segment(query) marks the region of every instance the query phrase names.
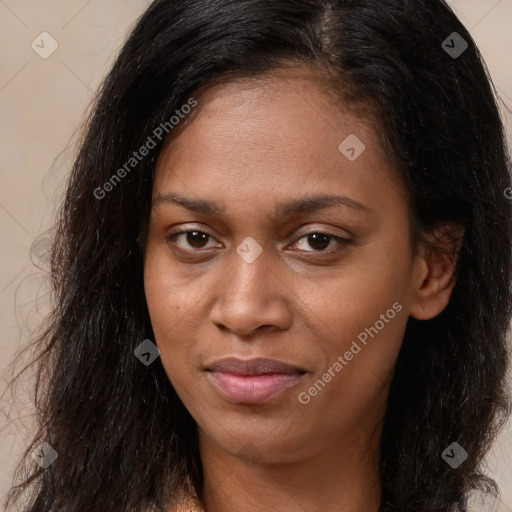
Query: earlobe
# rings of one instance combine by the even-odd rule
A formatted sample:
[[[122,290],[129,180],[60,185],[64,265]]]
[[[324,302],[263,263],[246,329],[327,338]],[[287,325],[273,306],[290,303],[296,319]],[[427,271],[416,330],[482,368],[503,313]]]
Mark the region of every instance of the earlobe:
[[[444,224],[427,235],[422,243],[421,250],[417,257],[416,270],[416,276],[413,293],[414,297],[409,312],[411,316],[419,320],[429,320],[441,313],[447,305],[456,282],[456,268],[464,233],[462,226],[453,224]]]

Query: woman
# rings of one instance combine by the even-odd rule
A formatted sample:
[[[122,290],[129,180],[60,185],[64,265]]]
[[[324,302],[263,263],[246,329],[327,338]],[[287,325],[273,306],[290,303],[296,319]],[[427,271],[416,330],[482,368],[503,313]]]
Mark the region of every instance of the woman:
[[[52,255],[52,275],[57,300],[50,324],[38,344],[40,430],[26,453],[30,462],[24,483],[11,490],[8,506],[24,495],[29,498],[25,511],[155,510],[258,511],[464,511],[470,491],[496,485],[481,472],[481,461],[511,409],[505,394],[506,336],[511,310],[511,205],[504,192],[511,185],[506,144],[492,85],[473,39],[442,0],[366,0],[160,0],[152,3],[135,27],[103,84],[71,174]]]

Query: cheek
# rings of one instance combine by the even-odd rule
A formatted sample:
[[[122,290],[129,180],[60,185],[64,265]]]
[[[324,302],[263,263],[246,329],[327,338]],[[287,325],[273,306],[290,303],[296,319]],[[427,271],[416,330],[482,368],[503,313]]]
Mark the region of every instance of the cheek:
[[[317,324],[316,338],[322,341],[324,365],[318,377],[331,368],[337,376],[328,386],[335,396],[352,397],[356,403],[366,403],[370,396],[381,387],[383,381],[387,381],[400,349],[408,317],[408,294],[411,266],[406,242],[368,245],[357,257],[343,268],[329,281],[327,295],[325,283],[310,287],[307,302],[312,314],[309,318]],[[344,359],[342,371],[339,365],[332,367],[338,360],[338,355]]]
[[[342,289],[353,294],[339,294],[339,301],[326,301],[324,310],[318,305],[316,311],[328,325],[328,335],[321,336],[320,327],[316,337],[322,352],[316,354],[323,363],[304,387],[297,390],[297,399],[300,404],[301,418],[304,428],[316,431],[320,437],[330,438],[340,432],[350,432],[361,427],[367,421],[373,421],[385,408],[387,387],[401,346],[407,320],[406,309],[384,283],[379,284],[369,279],[364,282],[361,276],[357,287],[351,288],[347,279]]]
[[[179,310],[179,305],[176,301],[166,274],[165,266],[162,263],[162,259],[157,252],[150,249],[148,251],[144,267],[144,284],[146,300],[154,333],[157,338],[170,329]]]
[[[310,280],[301,284],[302,291],[296,290],[297,295],[301,295],[301,300],[313,314],[311,320],[316,319],[325,326],[325,330],[346,342],[357,336],[362,330],[373,325],[391,308],[389,316],[394,316],[393,304],[397,302],[406,310],[406,306],[411,276],[411,262],[406,240],[401,239],[396,242],[373,243],[359,249],[355,255],[347,260],[334,272],[330,272],[326,279]]]
[[[161,361],[170,382],[186,406],[192,408],[197,401],[197,379],[201,372],[201,362],[198,356],[200,345],[196,340],[204,339],[207,319],[205,307],[208,301],[209,294],[214,287],[215,281],[207,282],[181,268],[171,262],[167,248],[152,241],[148,245],[144,267],[144,285],[147,304],[156,344],[159,348]]]
[[[160,351],[161,360],[165,370],[171,381],[175,385],[175,378],[179,378],[187,348],[183,342],[185,338],[178,335],[180,324],[188,309],[185,300],[183,287],[178,286],[170,273],[167,259],[163,251],[155,250],[149,244],[144,267],[144,284],[146,300],[156,344]]]

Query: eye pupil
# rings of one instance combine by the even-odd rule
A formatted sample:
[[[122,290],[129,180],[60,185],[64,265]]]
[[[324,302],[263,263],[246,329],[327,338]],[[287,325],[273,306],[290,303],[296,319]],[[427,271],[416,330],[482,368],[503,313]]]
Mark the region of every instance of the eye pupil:
[[[197,248],[201,248],[205,244],[201,245],[201,242],[207,242],[209,235],[203,232],[197,231],[191,231],[187,233],[187,242],[193,247]],[[199,243],[199,247],[196,244]]]
[[[320,233],[315,233],[308,235],[308,242],[311,247],[318,250],[322,250],[329,246],[329,241],[330,237],[331,236]],[[320,244],[320,247],[318,247],[318,244]]]

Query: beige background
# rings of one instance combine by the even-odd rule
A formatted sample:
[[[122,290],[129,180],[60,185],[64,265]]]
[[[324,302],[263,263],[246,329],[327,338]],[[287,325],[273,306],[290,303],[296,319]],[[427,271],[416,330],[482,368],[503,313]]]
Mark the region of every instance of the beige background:
[[[4,370],[11,359],[47,310],[47,290],[40,271],[33,262],[44,269],[44,239],[38,242],[31,255],[31,245],[50,225],[74,151],[71,142],[95,90],[111,63],[129,28],[150,2],[141,0],[0,0],[0,117],[1,121],[0,154],[0,253],[0,320],[1,324],[0,353],[0,373]],[[474,37],[484,56],[504,103],[512,110],[512,0],[451,0],[451,4]],[[9,391],[5,393],[5,382],[8,376],[5,372],[0,382],[0,498],[4,496],[11,479],[15,459],[24,443],[24,429],[30,426],[30,406],[21,387],[18,401],[13,405]],[[475,507],[476,510],[512,511],[512,426],[510,422],[488,459],[489,471],[497,480],[502,490],[502,501]],[[58,43],[57,51],[44,60],[30,46],[42,32],[48,32]],[[512,113],[504,111],[508,129],[511,134]],[[50,48],[49,36],[44,36],[46,49]]]

